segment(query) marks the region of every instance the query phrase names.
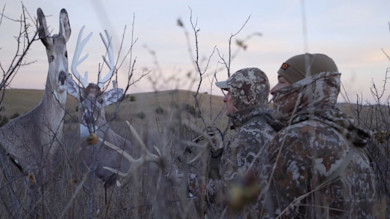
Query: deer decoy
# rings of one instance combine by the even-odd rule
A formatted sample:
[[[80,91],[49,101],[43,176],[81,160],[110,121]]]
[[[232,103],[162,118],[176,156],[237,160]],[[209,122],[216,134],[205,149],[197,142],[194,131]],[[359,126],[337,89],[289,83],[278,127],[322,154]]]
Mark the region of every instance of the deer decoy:
[[[108,61],[103,55],[103,60],[108,65],[109,70],[103,79],[100,73],[97,83],[88,83],[88,72],[86,72],[82,78],[77,69],[78,65],[82,63],[88,56],[88,54],[80,58],[82,51],[92,34],[91,32],[85,39],[82,39],[82,34],[84,29],[83,25],[78,37],[77,44],[72,62],[72,72],[76,79],[68,78],[68,93],[75,97],[78,101],[79,134],[80,154],[82,161],[89,169],[94,171],[97,176],[104,182],[104,189],[108,188],[116,182],[117,175],[103,168],[105,166],[120,169],[125,169],[129,168],[129,163],[122,156],[111,149],[103,145],[99,138],[112,142],[122,149],[128,151],[130,150],[131,142],[122,137],[116,133],[110,128],[110,124],[106,120],[104,107],[118,101],[123,96],[123,89],[117,88],[109,90],[104,90],[104,84],[112,78],[115,68],[114,57],[111,40],[106,30],[104,36],[100,34],[102,40],[107,50],[108,56]]]
[[[84,28],[83,26],[79,33],[75,53],[72,62],[72,72],[76,79],[68,78],[68,93],[78,100],[78,117],[80,125],[79,132],[80,156],[83,163],[103,181],[105,190],[116,183],[120,185],[117,179],[119,172],[127,172],[131,167],[135,168],[141,165],[141,161],[150,161],[158,163],[160,157],[147,151],[146,147],[142,147],[142,150],[146,149],[146,153],[141,152],[141,154],[147,154],[136,160],[130,160],[127,158],[134,149],[134,143],[129,140],[122,137],[116,133],[110,128],[110,123],[106,120],[104,107],[120,100],[123,94],[123,89],[115,87],[110,90],[104,90],[104,84],[111,79],[115,70],[114,56],[110,36],[106,30],[105,35],[99,34],[107,50],[108,61],[103,55],[103,60],[109,68],[108,73],[102,78],[99,72],[97,83],[88,83],[88,73],[87,71],[82,78],[77,69],[78,65],[88,57],[88,54],[80,58],[82,51],[92,34],[91,32],[85,39],[81,39]],[[106,144],[114,145],[118,148],[113,149]],[[116,172],[111,170],[119,170]],[[126,153],[119,153],[122,151]]]
[[[0,144],[5,150],[10,158],[17,163],[24,172],[35,175],[36,180],[42,181],[46,176],[47,171],[53,163],[53,158],[62,141],[63,135],[63,128],[67,90],[68,60],[68,55],[66,46],[71,34],[71,29],[67,11],[62,9],[59,16],[59,33],[51,36],[46,23],[45,15],[39,7],[37,13],[39,25],[38,26],[39,37],[45,47],[49,65],[44,94],[40,103],[33,109],[24,115],[12,120],[7,124],[0,128]]]

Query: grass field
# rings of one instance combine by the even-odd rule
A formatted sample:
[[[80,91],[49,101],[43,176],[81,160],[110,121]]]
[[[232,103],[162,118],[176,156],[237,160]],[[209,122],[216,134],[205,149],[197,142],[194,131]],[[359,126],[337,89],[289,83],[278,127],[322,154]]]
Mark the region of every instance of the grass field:
[[[129,121],[135,128],[152,152],[154,145],[158,145],[167,165],[166,169],[162,170],[155,164],[147,164],[141,167],[128,178],[129,183],[121,188],[112,187],[107,190],[107,196],[100,180],[80,165],[78,138],[77,102],[73,97],[68,96],[66,108],[67,113],[64,121],[64,145],[59,151],[54,168],[53,178],[51,183],[42,188],[42,196],[44,200],[39,207],[40,214],[52,218],[64,217],[69,218],[152,218],[158,216],[158,218],[198,218],[202,216],[197,214],[202,209],[195,209],[196,199],[189,199],[187,189],[187,178],[176,176],[190,171],[204,174],[208,156],[201,156],[199,160],[189,165],[186,163],[198,154],[203,155],[209,153],[196,148],[189,152],[186,141],[190,141],[198,135],[197,131],[183,125],[183,121],[187,121],[193,124],[201,130],[207,125],[212,125],[224,130],[227,126],[227,120],[224,109],[223,97],[200,94],[198,98],[200,105],[201,112],[197,111],[194,105],[194,93],[190,91],[177,90],[156,92],[127,94],[119,106],[114,104],[106,108],[106,118],[111,121],[111,128],[122,136],[132,141],[136,142],[125,121]],[[0,206],[0,218],[8,217],[15,208],[10,202],[9,188],[15,191],[14,195],[21,206],[19,211],[23,217],[28,215],[29,187],[25,177],[13,165],[9,165],[13,178],[11,182],[5,180],[4,175],[0,175],[0,194],[2,202]],[[373,131],[388,131],[383,124],[389,124],[389,108],[385,106],[363,106],[341,103],[337,105],[347,113],[355,117],[360,125]],[[43,94],[43,90],[12,89],[7,91],[3,102],[4,108],[3,114],[9,118],[16,113],[21,115],[27,112],[40,102]],[[389,141],[389,136],[385,135],[384,140],[378,147],[370,147],[372,158],[382,170],[384,183],[390,182]],[[135,156],[140,156],[140,147],[135,144],[133,152]],[[229,130],[226,135],[230,134]]]
[[[45,190],[45,202],[41,209],[44,214],[55,218],[60,216],[82,218],[91,216],[115,218],[150,217],[150,215],[170,215],[176,217],[180,213],[184,217],[188,215],[194,215],[195,210],[190,210],[193,201],[187,199],[187,193],[180,187],[173,188],[169,187],[173,182],[169,179],[165,179],[165,175],[171,171],[163,172],[153,164],[147,164],[135,172],[128,185],[122,188],[109,188],[108,193],[109,206],[105,202],[104,189],[100,180],[87,172],[78,158],[78,139],[77,102],[73,97],[68,96],[66,108],[67,113],[64,122],[64,146],[60,150],[56,159],[54,180]],[[204,94],[199,94],[198,99],[200,103],[202,112],[195,111],[193,91],[168,91],[132,94],[126,96],[120,104],[118,110],[116,104],[106,107],[106,116],[109,120],[112,115],[116,115],[111,124],[112,129],[124,137],[136,142],[125,121],[129,121],[135,128],[149,148],[153,150],[152,144],[158,145],[167,163],[175,163],[177,158],[183,156],[186,146],[182,140],[191,140],[197,134],[181,125],[182,120],[187,120],[201,127],[205,124],[199,117],[200,112],[210,124],[213,118],[220,115],[214,124],[226,127],[227,119],[224,115],[224,108],[223,97]],[[13,89],[7,90],[3,103],[5,116],[10,117],[16,113],[21,115],[27,112],[37,105],[42,98],[43,90],[23,90]],[[25,182],[25,177],[20,175],[17,169],[10,164],[11,171],[15,180],[13,188],[19,191],[16,195],[23,208],[22,215],[28,215],[27,206],[29,197],[28,193],[29,189]],[[179,212],[173,209],[178,203],[184,209],[188,208],[188,212]],[[6,190],[0,190],[2,197],[9,199],[10,197]],[[164,199],[157,198],[167,191],[173,191]],[[1,210],[13,209],[13,207],[3,203]],[[135,147],[133,153],[139,156],[139,148]],[[71,200],[74,193],[77,200]],[[0,218],[8,214],[0,213]],[[92,193],[86,190],[92,187]],[[150,206],[159,206],[151,210]],[[194,158],[190,154],[187,159]],[[179,184],[185,186],[186,181]],[[82,190],[77,191],[81,184]]]

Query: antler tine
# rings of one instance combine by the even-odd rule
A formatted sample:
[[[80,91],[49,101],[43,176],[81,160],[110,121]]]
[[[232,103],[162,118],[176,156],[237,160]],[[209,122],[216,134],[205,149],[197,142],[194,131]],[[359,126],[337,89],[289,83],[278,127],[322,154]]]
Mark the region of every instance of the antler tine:
[[[99,75],[98,84],[100,88],[103,88],[104,84],[105,83],[111,78],[115,69],[114,56],[112,45],[111,37],[109,35],[107,30],[105,30],[106,40],[104,37],[101,33],[99,33],[102,40],[106,48],[108,56],[108,62],[105,56],[102,56],[103,59],[109,69],[109,71],[103,79],[102,80],[100,73]]]
[[[124,182],[121,186],[126,185],[130,178],[132,173],[136,170],[142,165],[146,162],[154,162],[160,165],[161,169],[162,168],[164,167],[162,165],[161,167],[160,154],[157,148],[155,147],[156,150],[158,155],[153,154],[148,151],[145,151],[145,154],[144,154],[140,157],[136,159],[128,153],[122,149],[110,143],[111,142],[104,141],[104,145],[105,145],[116,151],[117,153],[121,154],[124,158],[128,160],[130,164],[130,168],[126,172],[122,172],[119,170],[109,167],[103,167],[103,168],[108,170],[125,178]]]
[[[105,145],[116,151],[131,163],[129,170],[126,172],[122,172],[113,168],[108,167],[104,167],[102,168],[106,169],[123,177],[129,177],[131,173],[135,170],[140,166],[146,162],[154,162],[158,164],[159,166],[163,168],[161,160],[161,154],[157,147],[154,147],[157,153],[157,155],[152,153],[148,150],[140,137],[132,125],[127,121],[126,121],[129,126],[131,131],[137,140],[140,144],[144,153],[143,154],[142,156],[136,159],[124,150],[109,142],[105,141],[104,142]],[[102,139],[99,140],[103,141]]]
[[[90,33],[89,34],[85,39],[81,40],[82,38],[82,34],[85,27],[85,24],[81,29],[78,36],[76,47],[72,61],[72,64],[71,69],[73,74],[77,79],[83,86],[83,87],[87,87],[88,85],[88,74],[87,70],[84,74],[84,78],[83,76],[82,78],[77,69],[77,67],[88,57],[88,53],[81,58],[80,57],[81,53],[87,42],[88,42],[92,35],[92,32]]]

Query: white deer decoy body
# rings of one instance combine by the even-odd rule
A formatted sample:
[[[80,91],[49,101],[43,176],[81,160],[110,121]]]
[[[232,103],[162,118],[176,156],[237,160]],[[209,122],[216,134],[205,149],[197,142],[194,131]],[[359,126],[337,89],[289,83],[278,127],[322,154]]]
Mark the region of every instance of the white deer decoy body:
[[[62,9],[59,16],[59,33],[51,36],[48,29],[43,11],[39,7],[37,13],[39,24],[39,37],[45,46],[49,65],[46,84],[44,94],[40,103],[33,109],[24,115],[12,120],[0,129],[0,143],[11,158],[16,160],[24,171],[30,173],[46,173],[42,171],[52,164],[52,160],[63,138],[63,125],[67,92],[68,58],[66,44],[70,38],[71,32],[68,15],[66,10]]]
[[[68,79],[68,93],[78,100],[78,107],[80,127],[79,131],[80,143],[80,150],[82,161],[89,169],[94,170],[96,175],[104,182],[104,187],[106,188],[114,184],[116,180],[116,174],[102,168],[108,166],[113,168],[120,169],[129,168],[129,163],[113,150],[103,145],[99,138],[112,142],[122,149],[129,151],[131,142],[120,136],[110,129],[109,125],[106,120],[104,107],[116,102],[122,97],[123,89],[115,88],[108,91],[103,90],[104,83],[111,79],[115,68],[112,47],[108,33],[106,32],[107,41],[100,35],[105,45],[108,52],[108,61],[103,57],[104,61],[109,67],[109,71],[102,80],[99,73],[98,83],[88,83],[88,72],[82,78],[76,69],[78,65],[87,58],[88,54],[81,58],[80,57],[83,48],[91,37],[92,33],[82,40],[83,27],[80,31],[78,38],[77,44],[72,63],[72,73],[81,85],[80,87],[77,82],[70,77]]]
[[[123,94],[123,89],[117,88],[115,85],[113,89],[107,91],[103,90],[104,84],[112,78],[115,68],[113,50],[111,40],[106,30],[105,32],[106,40],[101,33],[100,36],[107,50],[108,60],[103,56],[103,60],[107,64],[109,71],[103,79],[99,73],[97,84],[92,83],[88,83],[88,75],[87,71],[82,78],[76,69],[78,65],[87,58],[88,54],[81,58],[80,57],[83,48],[91,36],[91,32],[86,38],[82,40],[83,27],[80,31],[78,38],[75,54],[72,63],[72,73],[81,85],[80,87],[77,82],[70,77],[68,79],[68,93],[75,97],[78,101],[78,107],[80,127],[80,150],[84,164],[90,169],[95,171],[95,173],[104,183],[104,187],[107,188],[115,183],[119,172],[127,172],[131,166],[140,166],[140,160],[159,162],[159,156],[150,153],[146,151],[145,155],[140,158],[135,162],[124,157],[123,153],[119,153],[124,151],[127,157],[132,149],[133,143],[114,132],[111,128],[105,117],[104,107],[120,100]],[[116,148],[108,147],[107,143],[114,146],[115,144]],[[147,150],[145,146],[143,149]],[[118,170],[116,172],[111,170]]]

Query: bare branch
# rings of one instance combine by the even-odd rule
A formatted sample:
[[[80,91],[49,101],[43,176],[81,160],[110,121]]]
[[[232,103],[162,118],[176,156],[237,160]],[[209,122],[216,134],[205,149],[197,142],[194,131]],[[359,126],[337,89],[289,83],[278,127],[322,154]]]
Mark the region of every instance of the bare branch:
[[[134,39],[135,20],[135,16],[133,13],[133,18],[131,34],[130,47],[128,51],[124,57],[120,65],[118,66],[122,66],[122,64],[128,56],[129,58],[129,67],[127,73],[127,85],[124,90],[124,95],[126,94],[131,85],[135,84],[145,76],[149,73],[143,74],[138,78],[131,83],[131,80],[133,76],[135,68],[136,60],[136,58],[133,59],[133,48],[138,39]],[[123,34],[123,38],[124,40],[124,36]]]
[[[7,5],[4,5],[2,11],[0,15],[0,25],[1,25],[4,17],[4,13],[6,6]]]
[[[247,19],[244,23],[236,33],[232,34],[231,35],[228,42],[229,42],[228,46],[229,48],[229,52],[228,61],[226,62],[225,60],[218,51],[219,56],[223,62],[227,70],[228,76],[229,78],[231,74],[230,70],[231,62],[234,57],[232,57],[231,50],[231,45],[233,38],[239,34],[241,32],[248,22],[250,18],[250,16],[249,15]],[[235,52],[238,53],[238,52],[239,51]]]
[[[20,15],[20,19],[12,19],[5,15],[4,16],[5,5],[3,8],[0,19],[0,24],[3,20],[3,17],[11,21],[19,23],[19,32],[16,38],[16,47],[15,54],[11,60],[8,68],[6,70],[1,62],[0,65],[3,73],[3,77],[0,82],[0,89],[3,93],[1,95],[0,99],[0,103],[2,102],[4,95],[4,89],[9,85],[21,66],[29,65],[34,62],[25,62],[26,56],[32,45],[37,39],[38,31],[37,33],[38,28],[36,23],[33,24],[36,28],[31,38],[30,37],[29,30],[32,25],[30,24],[26,14],[30,15],[22,3],[22,14]]]

